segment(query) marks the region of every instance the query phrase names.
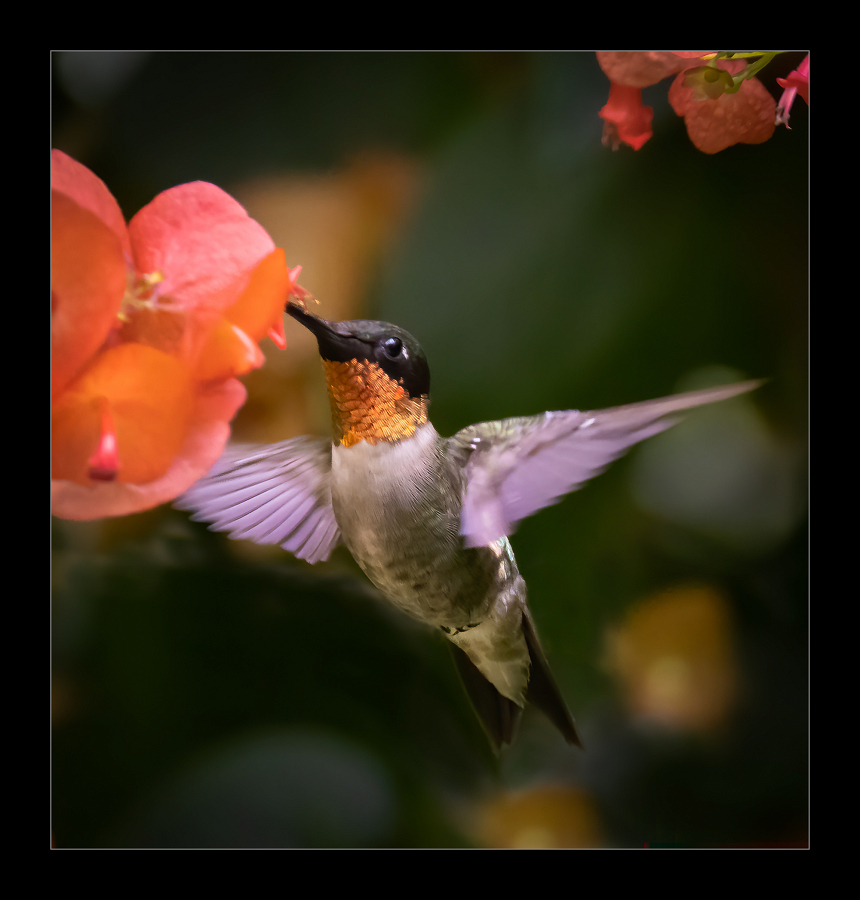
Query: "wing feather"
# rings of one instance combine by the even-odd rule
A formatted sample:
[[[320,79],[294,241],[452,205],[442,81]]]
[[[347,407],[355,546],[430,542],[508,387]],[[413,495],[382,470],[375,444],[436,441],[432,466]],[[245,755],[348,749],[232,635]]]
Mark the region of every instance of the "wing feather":
[[[730,398],[758,387],[762,382],[750,381],[733,385],[697,391],[629,405],[593,411],[570,410],[479,424],[465,429],[451,439],[455,453],[466,454],[466,485],[461,521],[461,531],[468,546],[483,546],[512,533],[521,519],[559,500],[605,470],[609,464],[637,443],[670,427],[676,422],[671,413]]]
[[[265,544],[277,544],[311,563],[326,559],[341,538],[332,507],[330,488],[331,446],[329,441],[301,437],[270,446],[234,445],[228,448],[209,473],[197,482],[174,503],[175,507],[193,512],[192,519],[209,523],[211,530],[226,531],[232,539],[248,539]]]

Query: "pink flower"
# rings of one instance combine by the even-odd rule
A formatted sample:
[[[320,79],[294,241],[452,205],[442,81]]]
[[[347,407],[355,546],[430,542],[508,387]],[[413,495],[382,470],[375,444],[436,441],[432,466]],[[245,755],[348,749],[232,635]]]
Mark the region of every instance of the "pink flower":
[[[667,51],[600,51],[596,54],[599,65],[610,80],[610,94],[608,102],[598,114],[604,119],[603,144],[617,150],[623,141],[637,151],[652,135],[651,122],[653,118],[653,108],[641,105],[641,88],[655,84],[663,79],[699,62],[698,56],[688,63],[681,55]]]
[[[604,121],[603,144],[612,146],[613,150],[617,150],[622,142],[637,150],[652,136],[651,122],[653,117],[653,108],[642,105],[641,88],[622,85],[611,82],[609,99],[607,104],[600,110],[599,115]]]
[[[715,153],[736,143],[762,143],[773,135],[775,102],[758,79],[750,77],[736,86],[734,77],[747,65],[740,59],[720,59],[717,65],[704,65],[718,55],[713,51],[619,51],[597,53],[598,62],[611,81],[610,101],[600,114],[610,125],[604,125],[604,144],[611,142],[616,148],[622,141],[637,149],[651,136],[650,114],[646,122],[632,118],[637,96],[628,92],[623,102],[613,98],[619,87],[624,86],[630,92],[655,83],[670,75],[677,75],[669,91],[669,100],[676,114],[683,117],[691,140],[697,148],[707,153]],[[623,121],[635,141],[627,140],[618,121]],[[621,119],[621,109],[628,110],[629,119]]]
[[[598,51],[596,55],[598,63],[611,82],[632,87],[642,88],[652,85],[682,70],[685,66],[683,55],[667,51]]]
[[[236,376],[259,366],[264,361],[257,343],[269,330],[282,341],[282,310],[291,293],[305,293],[295,282],[301,267],[288,271],[283,252],[234,199],[213,185],[201,181],[165,190],[126,224],[118,205],[100,178],[57,149],[52,154],[52,506],[56,516],[81,520],[139,512],[175,498],[212,467],[230,435],[229,423],[247,394]]]
[[[726,77],[738,73],[744,66],[743,61],[723,59],[718,68],[727,74],[718,76],[711,84],[716,97],[709,99],[697,99],[706,93],[694,74],[692,86],[687,84],[688,75],[683,72],[676,77],[669,90],[669,100],[676,114],[684,118],[689,137],[695,146],[703,152],[713,154],[737,143],[758,144],[770,139],[775,129],[775,101],[759,80],[753,77],[744,81],[736,92],[725,93]]]
[[[796,95],[799,94],[809,105],[809,55],[807,55],[796,70],[791,71],[785,79],[777,78],[777,83],[785,89],[777,107],[776,124],[784,124],[788,127],[789,114]]]

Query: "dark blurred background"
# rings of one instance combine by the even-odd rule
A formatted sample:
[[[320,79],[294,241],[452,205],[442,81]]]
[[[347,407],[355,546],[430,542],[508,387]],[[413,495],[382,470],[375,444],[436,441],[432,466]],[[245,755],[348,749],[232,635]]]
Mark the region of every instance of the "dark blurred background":
[[[600,408],[743,378],[769,379],[755,394],[691,413],[682,424],[636,449],[586,488],[522,524],[512,541],[551,664],[583,734],[586,752],[568,747],[539,712],[527,709],[517,743],[495,759],[457,681],[444,638],[382,604],[343,547],[314,568],[277,549],[230,541],[169,508],[93,524],[53,520],[53,834],[57,847],[411,847],[803,845],[807,838],[808,739],[806,449],[807,443],[808,109],[798,98],[790,123],[766,143],[705,155],[695,149],[667,102],[668,80],[643,92],[654,111],[654,136],[640,151],[604,149],[598,115],[610,88],[592,53],[55,53],[53,57],[53,143],[102,177],[129,218],[162,190],[190,180],[212,181],[236,197],[284,249],[326,318],[382,318],[406,328],[421,341],[433,368],[432,421],[444,435],[481,420],[567,408]],[[287,351],[263,341],[268,364],[245,379],[250,398],[234,423],[237,438],[264,442],[328,430],[328,410],[321,370],[310,335],[287,319]],[[778,99],[776,82],[804,58],[798,53],[777,57],[762,78]]]

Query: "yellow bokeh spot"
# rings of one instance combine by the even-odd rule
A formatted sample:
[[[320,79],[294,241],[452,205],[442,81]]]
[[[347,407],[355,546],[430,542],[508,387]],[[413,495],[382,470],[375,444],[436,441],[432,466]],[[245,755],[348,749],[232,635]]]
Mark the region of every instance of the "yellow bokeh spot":
[[[607,663],[621,683],[629,708],[633,714],[682,730],[707,731],[720,725],[733,707],[737,692],[737,675],[733,649],[733,627],[727,598],[712,586],[684,585],[661,592],[647,599],[629,613],[624,623],[608,635]]]
[[[518,792],[502,794],[486,802],[479,810],[474,830],[476,842],[482,847],[507,849],[553,849],[603,846],[602,828],[596,808],[590,796],[583,791],[568,785],[545,785]]]

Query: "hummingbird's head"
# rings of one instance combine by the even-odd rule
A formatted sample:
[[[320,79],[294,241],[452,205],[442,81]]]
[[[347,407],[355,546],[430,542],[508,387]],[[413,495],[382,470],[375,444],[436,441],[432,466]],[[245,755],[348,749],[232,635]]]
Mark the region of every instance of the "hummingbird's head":
[[[286,312],[315,334],[323,362],[331,407],[334,440],[348,447],[364,440],[371,444],[397,441],[411,436],[428,418],[430,373],[426,358],[418,342],[406,331],[388,323],[368,320],[330,322],[308,313],[301,304],[289,303]]]

